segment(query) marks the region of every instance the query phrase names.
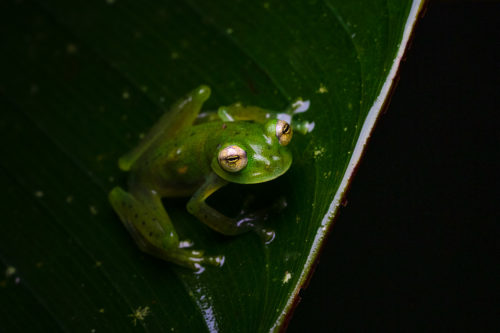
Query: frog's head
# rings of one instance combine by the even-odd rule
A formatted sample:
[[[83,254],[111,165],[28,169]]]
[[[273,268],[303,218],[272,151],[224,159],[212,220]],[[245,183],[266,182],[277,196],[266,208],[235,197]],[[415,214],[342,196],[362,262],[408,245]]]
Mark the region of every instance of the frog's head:
[[[213,171],[219,176],[227,181],[242,184],[252,184],[264,182],[272,180],[284,174],[289,168],[292,162],[292,155],[287,146],[292,137],[292,128],[286,121],[273,119],[267,122],[264,126],[264,131],[260,130],[256,133],[241,135],[236,135],[220,146],[216,155],[211,163]]]

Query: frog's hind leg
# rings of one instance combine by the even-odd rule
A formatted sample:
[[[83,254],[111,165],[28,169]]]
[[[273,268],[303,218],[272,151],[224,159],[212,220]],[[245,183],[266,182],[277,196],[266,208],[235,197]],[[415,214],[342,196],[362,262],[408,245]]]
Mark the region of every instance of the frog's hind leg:
[[[109,199],[113,207],[119,216],[122,222],[133,238],[140,250],[164,260],[195,270],[200,270],[205,263],[217,266],[223,265],[223,258],[219,257],[210,257],[204,256],[202,251],[193,250],[182,248],[182,245],[167,213],[164,209],[160,198],[153,194],[144,194],[149,192],[136,194],[135,196],[125,191],[121,187],[116,187],[109,193]]]
[[[221,106],[217,112],[218,117],[223,121],[231,122],[236,121],[252,121],[263,124],[272,119],[281,119],[291,124],[294,129],[303,134],[305,134],[314,128],[314,124],[307,121],[299,121],[293,118],[295,114],[304,112],[308,109],[310,104],[309,101],[303,101],[299,99],[288,106],[285,111],[281,112],[261,108],[254,106],[247,106],[237,103],[227,106]]]
[[[201,85],[189,93],[183,98],[176,102],[169,111],[165,113],[155,125],[151,129],[140,143],[131,151],[119,159],[119,166],[121,170],[128,171],[132,166],[143,154],[147,150],[156,143],[164,142],[173,137],[178,133],[187,127],[191,126],[197,117],[201,109],[203,104],[209,97],[211,92],[209,87],[205,85]]]
[[[218,109],[217,114],[219,118],[223,121],[231,122],[236,121],[254,121],[260,123],[264,123],[271,119],[276,119],[279,113],[271,110],[267,110],[259,107],[253,106],[245,106],[240,103],[235,103],[229,106],[222,106]]]

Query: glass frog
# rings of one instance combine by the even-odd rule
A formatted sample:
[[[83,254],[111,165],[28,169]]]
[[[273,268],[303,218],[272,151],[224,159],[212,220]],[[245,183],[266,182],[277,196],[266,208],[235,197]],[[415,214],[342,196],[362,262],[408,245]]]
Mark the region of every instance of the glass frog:
[[[202,270],[204,264],[222,266],[224,256],[205,256],[203,251],[189,249],[189,242],[180,240],[172,223],[162,203],[162,198],[191,197],[187,204],[188,212],[217,232],[227,235],[237,235],[253,229],[259,234],[269,243],[274,237],[274,231],[262,227],[259,221],[262,215],[245,213],[235,218],[227,217],[204,202],[213,193],[228,183],[249,184],[261,183],[277,178],[288,170],[292,162],[292,155],[287,146],[292,138],[291,115],[308,109],[309,102],[298,101],[282,113],[267,110],[253,106],[244,106],[238,103],[225,107],[220,107],[216,113],[200,113],[203,103],[210,97],[210,87],[202,85],[174,104],[169,112],[165,113],[136,148],[119,159],[119,168],[124,171],[129,171],[128,191],[116,186],[109,194],[109,200],[126,228],[142,251],[170,262],[196,270]],[[297,123],[296,130],[305,133],[311,128],[310,122]]]

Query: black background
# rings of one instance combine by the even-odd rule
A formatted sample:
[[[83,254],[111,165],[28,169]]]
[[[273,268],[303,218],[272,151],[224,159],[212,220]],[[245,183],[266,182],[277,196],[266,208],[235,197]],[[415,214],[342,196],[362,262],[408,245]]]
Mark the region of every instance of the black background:
[[[320,258],[319,263],[307,289],[301,292],[302,298],[289,324],[288,332],[381,331],[460,331],[482,332],[498,331],[500,325],[492,326],[499,316],[498,291],[500,275],[493,272],[498,265],[498,184],[497,180],[499,143],[498,101],[499,85],[499,39],[500,3],[477,3],[431,2],[416,28],[412,41],[400,70],[400,79],[385,114],[381,116],[347,196],[348,204],[342,208]]]

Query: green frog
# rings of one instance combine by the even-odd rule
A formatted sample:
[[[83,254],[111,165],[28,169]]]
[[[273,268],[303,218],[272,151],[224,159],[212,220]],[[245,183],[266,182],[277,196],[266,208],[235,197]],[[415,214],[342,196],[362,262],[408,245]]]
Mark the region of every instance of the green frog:
[[[207,264],[221,266],[224,261],[224,256],[206,256],[202,251],[191,249],[189,241],[180,241],[175,229],[162,203],[162,198],[189,197],[186,210],[214,230],[225,235],[237,235],[253,229],[268,243],[274,238],[274,231],[263,227],[260,222],[261,215],[245,213],[235,218],[227,217],[205,202],[208,197],[228,183],[253,184],[270,181],[284,174],[291,167],[292,155],[288,146],[292,138],[293,132],[290,122],[293,114],[308,108],[308,102],[298,101],[281,113],[238,103],[228,106],[220,107],[216,113],[200,112],[203,104],[209,97],[211,92],[208,86],[202,85],[192,91],[172,106],[170,112],[165,113],[137,147],[119,159],[119,169],[129,172],[128,191],[116,186],[109,194],[109,200],[126,228],[142,251],[167,261],[199,271]],[[311,127],[311,123],[299,122],[296,129],[305,134]]]

